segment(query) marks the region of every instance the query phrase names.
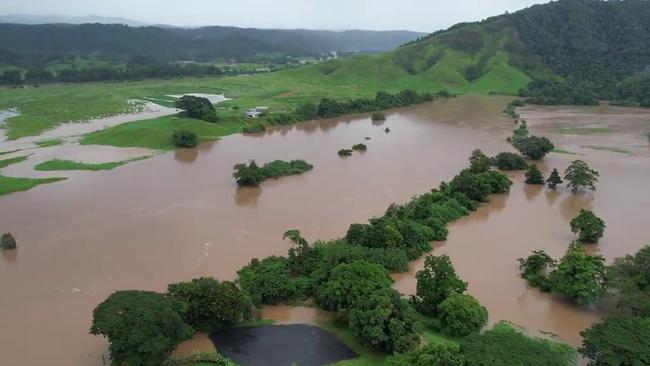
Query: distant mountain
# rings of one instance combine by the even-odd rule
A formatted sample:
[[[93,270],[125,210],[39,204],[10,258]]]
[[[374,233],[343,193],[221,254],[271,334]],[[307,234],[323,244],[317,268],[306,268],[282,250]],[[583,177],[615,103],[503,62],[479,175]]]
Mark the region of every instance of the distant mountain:
[[[13,15],[0,15],[0,23],[33,25],[50,24],[84,24],[89,23],[112,24],[122,24],[134,27],[146,26],[146,23],[135,21],[129,19],[116,17],[106,17],[93,15],[81,16],[51,15],[26,15],[17,14]]]
[[[472,23],[460,23],[446,30],[433,33],[386,54],[360,56],[313,66],[329,79],[348,80],[352,77],[370,83],[407,86],[426,91],[446,89],[467,93],[497,93],[516,94],[534,79],[546,79],[552,82],[530,84],[543,89],[543,93],[562,96],[554,101],[572,103],[569,95],[579,88],[598,98],[608,99],[626,97],[614,93],[622,80],[647,78],[650,67],[650,0],[622,0],[612,1],[590,0],[560,0]],[[540,98],[541,102],[553,103],[545,95]]]
[[[333,52],[356,51],[387,51],[426,34],[406,31],[370,31],[354,30],[346,31],[288,30],[244,28],[214,26],[190,29],[154,26],[143,26],[135,27],[119,24],[70,24],[70,19],[59,19],[66,24],[46,24],[38,25],[16,24],[0,24],[0,63],[23,63],[40,58],[71,55],[76,56],[94,56],[113,59],[118,58],[130,58],[143,55],[162,61],[191,60],[201,61],[217,59],[253,59],[262,54],[286,54],[296,56],[318,55]],[[128,22],[123,19],[103,18],[105,22]]]

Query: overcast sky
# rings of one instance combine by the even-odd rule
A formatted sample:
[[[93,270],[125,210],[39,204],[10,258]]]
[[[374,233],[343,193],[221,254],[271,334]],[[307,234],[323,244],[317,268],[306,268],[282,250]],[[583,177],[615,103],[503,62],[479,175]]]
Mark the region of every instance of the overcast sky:
[[[343,29],[361,29],[378,30],[401,29],[429,32],[448,27],[458,22],[478,20],[508,11],[512,12],[534,4],[548,2],[544,0],[275,0],[73,0],[0,0],[0,14],[59,15],[95,15],[126,18],[152,24],[156,23],[182,26],[225,25],[245,27],[272,28]]]

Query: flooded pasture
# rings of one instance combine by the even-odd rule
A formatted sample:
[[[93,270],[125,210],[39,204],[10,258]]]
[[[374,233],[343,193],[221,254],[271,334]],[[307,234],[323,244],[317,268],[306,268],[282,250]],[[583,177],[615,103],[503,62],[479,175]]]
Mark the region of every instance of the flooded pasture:
[[[299,228],[308,240],[341,238],[350,224],[381,214],[391,202],[403,202],[440,184],[465,167],[472,149],[480,148],[489,155],[511,149],[504,141],[515,125],[500,113],[510,98],[494,97],[465,97],[393,111],[380,127],[365,116],[312,122],[274,129],[260,136],[235,135],[189,150],[160,155],[107,172],[75,174],[66,181],[0,197],[0,232],[12,232],[18,241],[18,251],[0,259],[0,341],[5,362],[30,366],[48,363],[78,366],[101,365],[101,355],[107,353],[105,340],[88,334],[92,309],[116,289],[138,289],[164,291],[166,284],[203,276],[234,280],[237,270],[253,258],[285,253],[290,244],[280,239],[286,229]],[[548,135],[561,148],[579,155],[551,153],[540,167],[546,172],[553,167],[563,170],[575,157],[584,160],[602,173],[597,193],[574,196],[563,190],[553,193],[542,188],[525,186],[520,174],[513,174],[512,193],[495,197],[478,212],[451,225],[448,242],[436,244],[435,253],[448,253],[461,276],[469,283],[469,291],[488,307],[491,321],[506,319],[527,327],[552,332],[575,345],[579,332],[602,315],[596,310],[583,310],[530,288],[518,277],[517,260],[534,249],[544,249],[554,256],[561,256],[573,238],[567,224],[583,206],[591,208],[608,223],[605,236],[595,250],[610,259],[633,252],[648,242],[650,226],[643,209],[650,204],[650,197],[645,188],[650,177],[649,111],[609,107],[585,109],[527,107],[519,110],[532,132]],[[237,188],[231,177],[233,165],[253,158],[259,161],[303,159],[315,165],[313,172],[267,182],[256,188]],[[319,313],[280,307],[266,311],[280,323],[310,323]],[[411,273],[395,275],[397,289],[406,294],[415,291],[414,273],[423,263],[414,262]],[[591,125],[598,123],[628,126],[596,135],[575,132],[588,124],[592,131],[605,131]],[[335,152],[363,141],[369,150],[343,159]],[[621,146],[628,154],[585,146]]]

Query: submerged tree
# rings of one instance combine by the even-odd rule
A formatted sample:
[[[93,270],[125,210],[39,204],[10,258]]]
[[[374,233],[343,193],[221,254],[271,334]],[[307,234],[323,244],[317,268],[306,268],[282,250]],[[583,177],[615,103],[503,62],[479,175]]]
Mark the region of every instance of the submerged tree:
[[[543,185],[544,183],[543,175],[542,174],[535,164],[531,164],[525,174],[526,179],[525,182],[526,184],[537,185]]]
[[[0,248],[9,250],[11,249],[15,249],[16,247],[16,241],[12,234],[10,233],[4,233],[0,239]]]
[[[556,269],[549,276],[551,291],[565,295],[582,305],[586,305],[600,299],[606,292],[605,282],[606,276],[606,267],[604,261],[604,257],[585,253],[583,249],[576,244],[572,244],[567,253],[559,262]]]
[[[543,158],[546,154],[554,149],[554,144],[546,137],[531,136],[529,137],[518,137],[513,139],[512,145],[521,153],[525,156],[533,160],[539,160]]]
[[[616,306],[619,313],[627,315],[630,314],[636,316],[650,318],[650,246],[645,246],[635,254],[615,259],[614,263],[608,268],[608,276],[607,283],[609,291],[608,295]]]
[[[595,184],[597,183],[599,175],[598,171],[591,169],[584,161],[578,160],[574,160],[566,170],[564,179],[568,182],[568,186],[571,187],[574,193],[580,190],[587,189],[594,191],[596,190]]]
[[[266,177],[261,168],[257,164],[255,160],[251,160],[248,165],[242,163],[234,165],[233,177],[236,181],[239,186],[255,186],[262,182]]]
[[[580,213],[570,222],[570,226],[573,233],[578,234],[580,241],[588,243],[597,243],[599,239],[603,236],[604,230],[606,226],[604,221],[595,215],[592,211],[581,209]]]
[[[551,173],[549,177],[546,181],[547,184],[550,189],[555,189],[558,185],[563,183],[563,181],[560,176],[558,170],[554,168]]]
[[[555,267],[555,262],[547,253],[542,250],[535,250],[532,254],[525,259],[521,258],[517,260],[521,263],[519,267],[522,272],[522,277],[527,280],[531,286],[539,288],[543,291],[550,291],[550,285],[548,279],[549,272]]]

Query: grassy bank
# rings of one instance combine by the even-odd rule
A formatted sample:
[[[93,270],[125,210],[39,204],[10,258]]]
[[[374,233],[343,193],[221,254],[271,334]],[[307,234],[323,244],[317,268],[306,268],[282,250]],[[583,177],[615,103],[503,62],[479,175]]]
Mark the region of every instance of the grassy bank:
[[[85,170],[90,171],[111,170],[134,161],[145,159],[144,158],[139,158],[113,162],[93,164],[91,163],[85,163],[77,161],[54,159],[39,164],[34,167],[35,170],[40,171],[64,171]]]

